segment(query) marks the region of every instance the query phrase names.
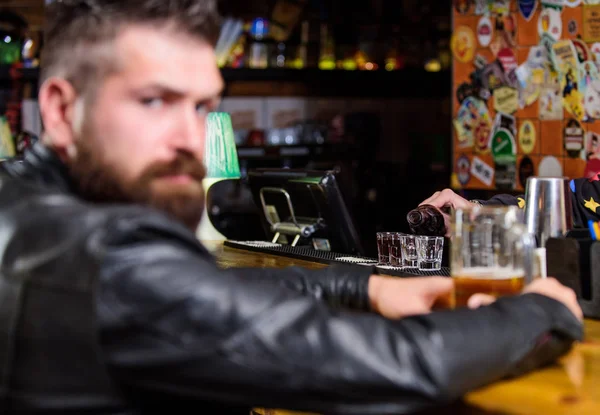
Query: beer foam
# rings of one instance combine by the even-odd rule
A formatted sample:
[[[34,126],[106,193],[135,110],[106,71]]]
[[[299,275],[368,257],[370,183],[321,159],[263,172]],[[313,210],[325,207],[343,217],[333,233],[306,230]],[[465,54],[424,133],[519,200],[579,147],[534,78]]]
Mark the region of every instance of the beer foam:
[[[522,269],[499,267],[469,267],[454,271],[451,272],[452,277],[475,279],[489,279],[500,280],[518,278],[525,278],[525,271]]]

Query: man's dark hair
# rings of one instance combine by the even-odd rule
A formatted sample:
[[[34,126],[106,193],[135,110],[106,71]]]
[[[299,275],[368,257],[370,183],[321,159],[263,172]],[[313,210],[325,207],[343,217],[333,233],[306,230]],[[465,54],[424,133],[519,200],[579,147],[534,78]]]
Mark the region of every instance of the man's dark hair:
[[[117,59],[112,48],[114,40],[121,29],[129,25],[143,25],[177,31],[201,40],[214,46],[218,38],[220,26],[220,17],[218,13],[216,0],[54,0],[46,9],[44,34],[45,38],[42,60],[42,81],[56,75],[72,83],[78,93],[86,93],[94,85],[115,68]]]

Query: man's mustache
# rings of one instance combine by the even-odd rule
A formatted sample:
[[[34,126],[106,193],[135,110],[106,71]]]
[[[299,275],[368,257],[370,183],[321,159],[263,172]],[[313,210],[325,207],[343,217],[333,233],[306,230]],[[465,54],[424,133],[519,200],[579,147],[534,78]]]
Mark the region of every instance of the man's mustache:
[[[145,171],[144,176],[147,177],[158,177],[178,175],[188,175],[197,181],[201,181],[205,178],[206,172],[204,164],[191,157],[180,156],[171,162],[165,163],[156,163],[152,165]]]

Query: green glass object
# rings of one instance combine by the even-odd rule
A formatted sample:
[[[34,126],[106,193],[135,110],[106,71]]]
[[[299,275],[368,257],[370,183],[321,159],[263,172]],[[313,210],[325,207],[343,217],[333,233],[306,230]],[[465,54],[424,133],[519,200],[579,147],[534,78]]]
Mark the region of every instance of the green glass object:
[[[0,64],[8,65],[13,64],[19,61],[21,56],[21,43],[15,40],[9,41],[10,37],[5,35],[4,39],[0,39]]]
[[[207,170],[206,178],[240,178],[241,176],[233,130],[230,115],[224,112],[213,112],[208,114],[207,120],[204,162]]]

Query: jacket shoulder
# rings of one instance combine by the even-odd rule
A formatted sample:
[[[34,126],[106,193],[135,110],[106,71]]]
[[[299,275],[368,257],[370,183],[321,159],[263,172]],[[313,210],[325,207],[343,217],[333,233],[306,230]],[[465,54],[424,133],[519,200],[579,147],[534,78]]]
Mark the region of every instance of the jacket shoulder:
[[[129,240],[167,238],[177,238],[194,243],[194,235],[178,223],[160,212],[140,205],[116,205],[89,203],[71,194],[51,189],[45,189],[17,179],[0,177],[0,225],[3,229],[3,236],[0,240],[1,265],[6,274],[19,275],[24,273],[54,275],[57,268],[67,273],[72,273],[74,278],[84,270],[88,270],[90,274],[95,274],[102,261],[108,245]]]

